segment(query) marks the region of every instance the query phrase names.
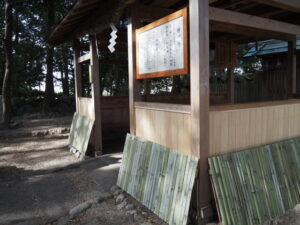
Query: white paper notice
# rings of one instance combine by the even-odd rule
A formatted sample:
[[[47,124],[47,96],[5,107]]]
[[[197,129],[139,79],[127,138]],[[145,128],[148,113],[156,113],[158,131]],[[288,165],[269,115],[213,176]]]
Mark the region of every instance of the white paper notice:
[[[139,74],[143,74],[157,72],[172,70],[183,69],[184,67],[184,46],[183,39],[184,35],[183,26],[183,17],[180,17],[173,20],[158,26],[139,34],[137,38],[138,44],[138,56]]]

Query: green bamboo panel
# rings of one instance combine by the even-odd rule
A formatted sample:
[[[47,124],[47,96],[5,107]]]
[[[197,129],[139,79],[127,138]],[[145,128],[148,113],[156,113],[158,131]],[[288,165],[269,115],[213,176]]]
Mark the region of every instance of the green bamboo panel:
[[[258,225],[270,219],[282,214],[289,209],[300,203],[300,139],[296,138],[266,146],[235,153],[209,158],[210,172],[215,196],[223,225]]]
[[[83,158],[86,152],[88,145],[90,137],[94,122],[94,120],[88,118],[77,113],[74,113],[74,115],[70,131],[69,140],[69,146],[74,148],[80,152],[81,156],[81,158]]]
[[[167,148],[158,144],[150,142],[132,135],[128,134],[126,139],[123,156],[122,164],[119,173],[117,185],[139,201],[149,209],[159,216],[163,220],[172,225],[184,225],[187,223],[191,197],[193,187],[197,170],[198,160],[197,158]]]

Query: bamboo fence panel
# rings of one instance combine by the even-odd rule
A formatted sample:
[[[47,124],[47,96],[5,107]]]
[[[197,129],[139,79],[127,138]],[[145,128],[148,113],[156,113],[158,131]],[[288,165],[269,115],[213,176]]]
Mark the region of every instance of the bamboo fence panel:
[[[77,113],[74,113],[74,115],[70,131],[69,140],[68,139],[69,145],[69,146],[77,150],[80,154],[80,158],[83,159],[85,155],[88,145],[92,130],[94,124],[94,120],[81,115]]]
[[[300,203],[300,138],[289,140],[241,152],[229,154],[213,157],[209,159],[210,170],[215,196],[219,210],[220,218],[224,225],[256,225],[261,224],[267,220],[282,214],[287,210]]]
[[[179,152],[149,141],[128,134],[124,149],[122,164],[119,173],[117,185],[139,201],[165,221],[171,225],[185,225],[187,222],[192,191],[197,170],[198,159],[192,156]]]

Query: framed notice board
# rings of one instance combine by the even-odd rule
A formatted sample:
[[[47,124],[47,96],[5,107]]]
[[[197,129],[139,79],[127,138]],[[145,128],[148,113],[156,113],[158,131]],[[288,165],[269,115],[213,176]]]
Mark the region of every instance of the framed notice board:
[[[187,8],[185,8],[176,12],[136,30],[136,73],[137,71],[136,78],[139,79],[170,76],[188,74],[188,27]]]

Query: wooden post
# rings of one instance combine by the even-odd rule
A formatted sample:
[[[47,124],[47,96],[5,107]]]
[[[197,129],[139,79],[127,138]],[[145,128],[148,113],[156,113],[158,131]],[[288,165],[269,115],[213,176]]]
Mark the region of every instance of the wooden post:
[[[133,5],[130,9],[130,16],[128,22],[127,30],[128,36],[128,59],[129,81],[129,104],[130,126],[130,133],[134,135],[136,134],[136,128],[135,109],[134,102],[141,99],[140,90],[140,84],[138,80],[136,78],[136,41],[135,30],[140,27],[139,26],[139,21],[136,14],[137,14],[136,9],[136,5]]]
[[[228,96],[228,101],[230,104],[234,104],[235,98],[235,89],[234,72],[234,68],[228,68],[227,74],[228,74],[227,92]]]
[[[297,94],[297,80],[296,82],[297,74],[296,67],[297,63],[296,54],[296,41],[292,41],[288,42],[288,65],[287,63],[288,69],[287,88],[287,94],[288,98],[293,98],[294,94]]]
[[[95,35],[90,35],[89,40],[90,38],[90,67],[92,82],[91,80],[92,86],[91,84],[92,93],[92,97],[94,104],[95,121],[94,126],[94,147],[96,152],[102,152],[102,137],[101,116],[101,105],[100,80],[99,63],[97,47],[97,40]]]
[[[79,112],[79,108],[78,101],[80,96],[81,98],[82,94],[82,72],[80,64],[78,63],[78,59],[80,56],[79,40],[75,39],[72,44],[73,44],[73,48],[74,54],[73,52],[74,58],[74,73],[75,91],[76,111],[78,114]]]
[[[191,130],[192,138],[191,142],[192,148],[192,152],[194,156],[200,157],[197,184],[197,197],[198,219],[201,225],[205,223],[204,211],[210,203],[211,199],[209,174],[208,167],[209,145],[209,68],[209,10],[208,6],[209,6],[208,0],[189,0],[190,30],[190,66],[191,88],[191,114],[192,132]]]

